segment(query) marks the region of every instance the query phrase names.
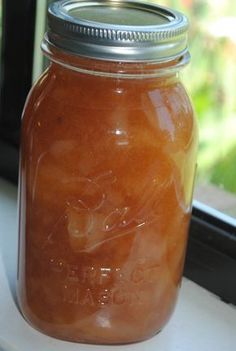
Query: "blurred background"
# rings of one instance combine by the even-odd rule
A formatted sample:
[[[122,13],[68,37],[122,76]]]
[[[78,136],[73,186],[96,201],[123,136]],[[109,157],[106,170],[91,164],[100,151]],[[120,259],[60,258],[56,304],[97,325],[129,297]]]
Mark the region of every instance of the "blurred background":
[[[200,141],[198,163],[197,187],[195,197],[231,215],[236,216],[236,90],[236,1],[232,0],[161,0],[157,3],[183,11],[189,18],[190,22],[189,45],[192,58],[191,63],[183,72],[183,79],[193,101],[198,119],[200,130]]]
[[[151,0],[165,6],[184,12],[189,18],[190,22],[189,43],[192,59],[190,64],[182,73],[182,78],[193,101],[198,119],[200,130],[200,141],[198,163],[197,185],[194,198],[236,218],[236,0]],[[33,81],[40,75],[46,63],[40,51],[40,43],[46,27],[46,11],[48,4],[54,1],[38,0],[36,4],[37,12],[35,35]],[[0,0],[0,16],[1,12],[2,0]]]

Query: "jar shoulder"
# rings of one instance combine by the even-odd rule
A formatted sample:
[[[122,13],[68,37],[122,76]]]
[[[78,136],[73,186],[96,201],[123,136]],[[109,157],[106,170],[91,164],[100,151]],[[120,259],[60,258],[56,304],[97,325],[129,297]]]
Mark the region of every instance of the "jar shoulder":
[[[156,142],[163,142],[172,144],[179,140],[186,144],[196,130],[196,123],[191,102],[182,83],[177,79],[122,79],[114,79],[71,72],[63,75],[62,71],[51,67],[41,76],[29,95],[24,113],[23,123],[25,132],[33,132],[41,138],[49,140],[66,138],[83,139],[86,134],[91,138],[120,138],[121,133],[129,137],[130,142],[140,134],[148,134],[150,139]]]
[[[132,110],[135,109],[148,109],[153,108],[160,109],[164,107],[178,113],[182,107],[182,115],[187,114],[193,114],[191,102],[181,81],[175,76],[149,79],[147,78],[134,79],[136,78],[125,79],[99,76],[91,74],[84,74],[67,69],[62,69],[52,65],[46,70],[33,87],[30,92],[25,106],[24,117],[33,105],[33,112],[37,112],[41,107],[53,105],[61,109],[62,107],[69,106],[71,110],[75,107],[95,109],[94,110],[111,108]]]
[[[44,98],[48,93],[48,87],[50,83],[50,81],[53,78],[49,68],[42,73],[42,74],[34,83],[29,92],[25,103],[22,115],[22,128],[23,130],[28,127],[28,125],[32,122],[30,121],[34,118],[34,114],[37,110],[41,103],[44,103]]]

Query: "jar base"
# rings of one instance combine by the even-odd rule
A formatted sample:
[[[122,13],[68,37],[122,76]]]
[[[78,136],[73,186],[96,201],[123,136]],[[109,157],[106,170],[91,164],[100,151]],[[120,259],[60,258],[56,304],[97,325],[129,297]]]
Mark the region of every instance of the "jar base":
[[[154,332],[138,338],[126,338],[128,339],[123,338],[123,340],[117,340],[110,338],[105,339],[98,337],[100,338],[90,338],[76,337],[70,336],[65,333],[64,334],[55,332],[56,331],[48,331],[44,328],[38,325],[38,323],[33,321],[21,310],[20,311],[20,312],[27,323],[33,328],[39,332],[49,337],[57,339],[63,341],[82,344],[99,345],[117,345],[117,346],[121,345],[125,345],[139,343],[143,342],[150,339],[155,336],[161,332],[163,328],[162,327],[156,331]]]

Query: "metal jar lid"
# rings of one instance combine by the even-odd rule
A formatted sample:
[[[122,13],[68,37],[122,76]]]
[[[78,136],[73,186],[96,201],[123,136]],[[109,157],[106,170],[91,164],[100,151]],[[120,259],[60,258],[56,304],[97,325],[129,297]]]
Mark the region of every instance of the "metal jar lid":
[[[137,61],[159,62],[168,61],[182,56],[188,51],[187,46],[187,40],[188,20],[184,15],[176,11],[150,3],[131,0],[105,0],[100,1],[70,0],[62,0],[51,4],[48,11],[49,29],[46,35],[46,39],[49,43],[69,52],[82,56],[92,58],[116,61],[134,62]]]

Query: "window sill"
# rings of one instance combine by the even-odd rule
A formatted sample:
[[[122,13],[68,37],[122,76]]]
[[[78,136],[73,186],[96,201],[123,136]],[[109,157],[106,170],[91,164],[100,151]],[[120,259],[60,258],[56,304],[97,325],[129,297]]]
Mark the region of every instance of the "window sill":
[[[236,339],[235,329],[236,321],[236,308],[223,302],[217,297],[184,277],[176,310],[171,320],[161,333],[149,340],[141,343],[123,346],[119,346],[119,349],[139,351],[153,351],[158,349],[164,351],[175,351],[179,350],[184,351],[207,351],[211,350],[218,351],[235,349]],[[16,195],[17,191],[16,187],[1,179],[0,180],[0,279],[1,283],[0,296],[0,350],[9,351],[13,350],[18,351],[37,351],[46,350],[55,351],[104,350],[104,346],[95,346],[63,342],[46,336],[36,331],[26,323],[17,308],[14,301],[15,297],[16,265],[17,240],[16,219]],[[113,350],[114,347],[107,346],[106,351]]]
[[[236,218],[236,198],[235,194],[233,194],[212,184],[200,184],[196,186],[194,194],[194,198],[198,201],[203,203],[217,210],[235,218]]]

